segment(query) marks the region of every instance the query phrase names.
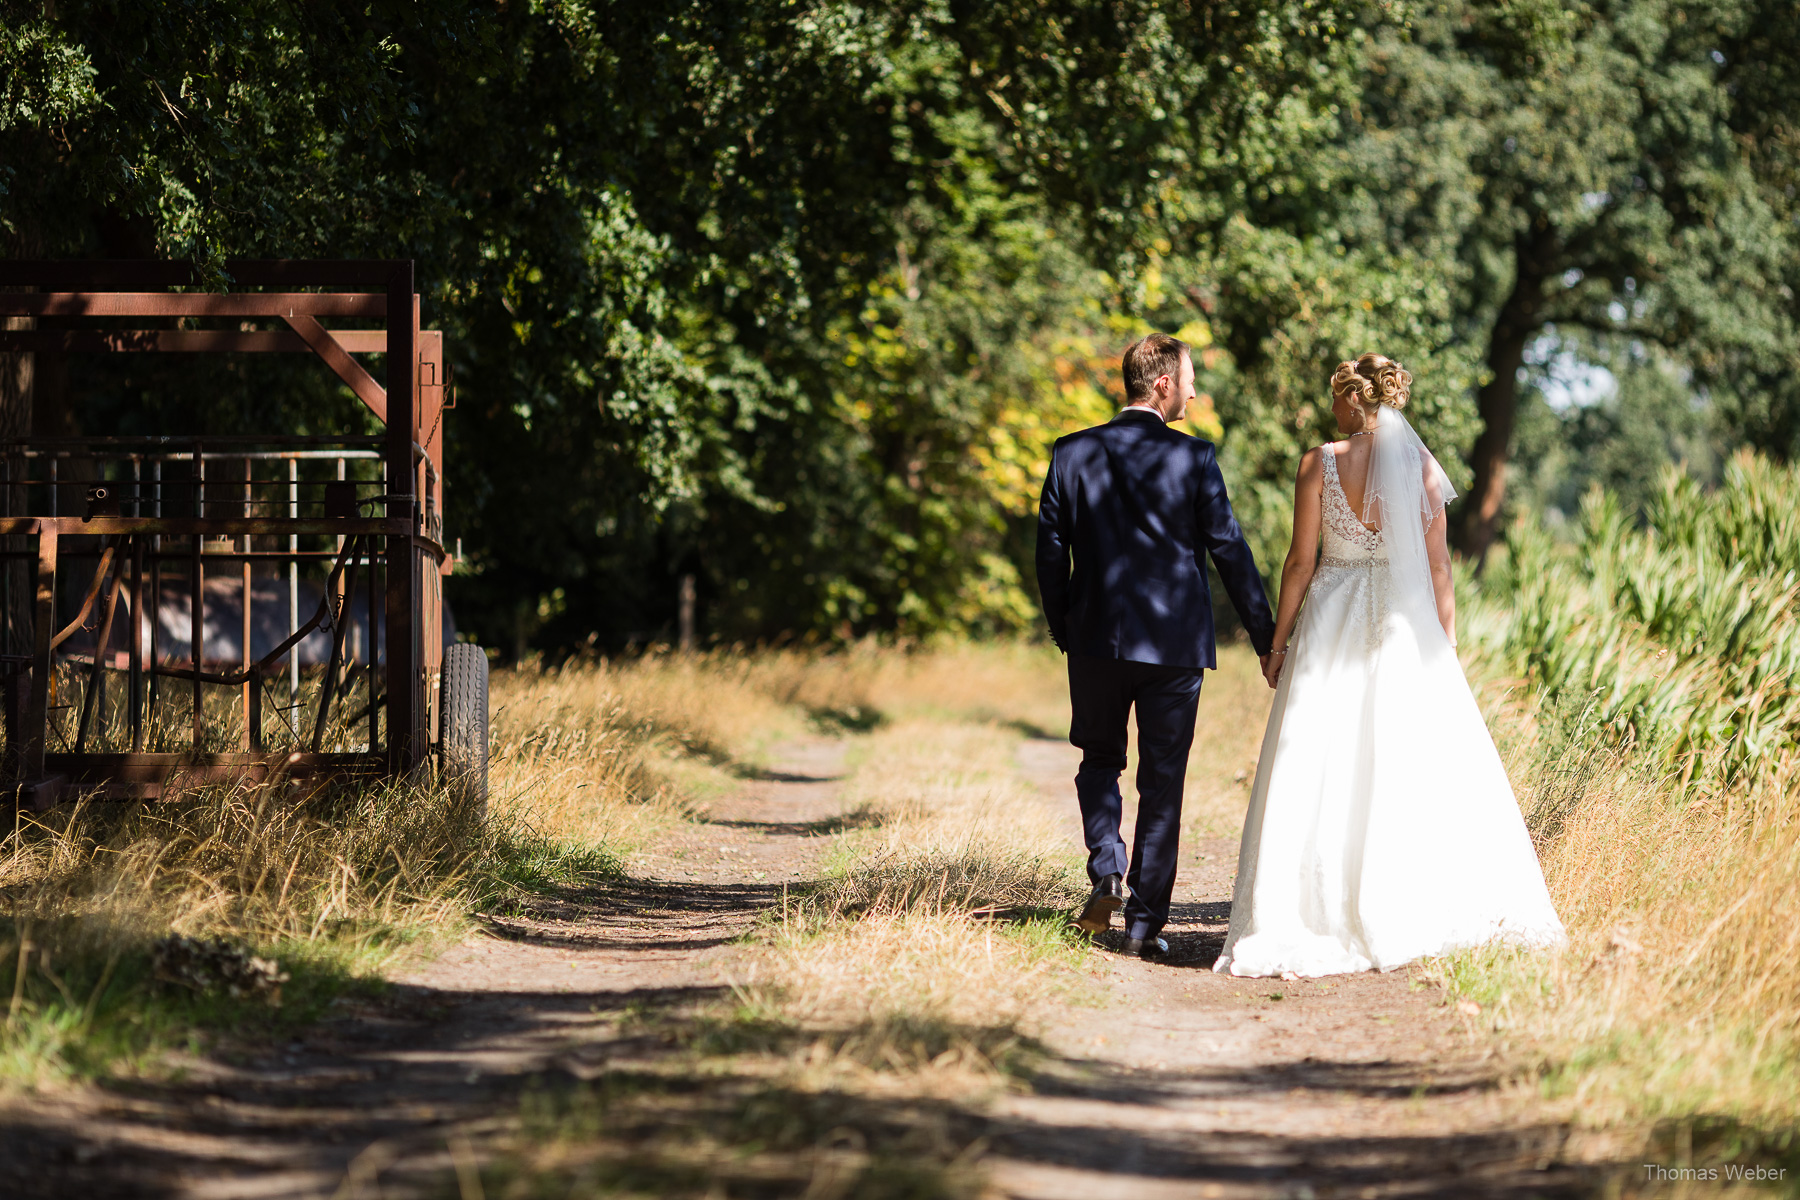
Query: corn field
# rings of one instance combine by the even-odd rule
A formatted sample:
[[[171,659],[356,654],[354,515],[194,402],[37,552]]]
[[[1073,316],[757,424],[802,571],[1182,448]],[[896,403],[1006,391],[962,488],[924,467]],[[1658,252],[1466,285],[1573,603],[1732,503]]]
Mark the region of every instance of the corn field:
[[[1743,454],[1730,464],[1722,486],[1709,494],[1680,472],[1669,471],[1641,524],[1608,493],[1591,491],[1566,536],[1523,522],[1511,534],[1509,551],[1487,570],[1463,621],[1474,642],[1503,670],[1525,679],[1544,711],[1562,712],[1618,747],[1646,752],[1677,777],[1684,793],[1746,788],[1785,778],[1794,770],[1800,726],[1800,471]]]

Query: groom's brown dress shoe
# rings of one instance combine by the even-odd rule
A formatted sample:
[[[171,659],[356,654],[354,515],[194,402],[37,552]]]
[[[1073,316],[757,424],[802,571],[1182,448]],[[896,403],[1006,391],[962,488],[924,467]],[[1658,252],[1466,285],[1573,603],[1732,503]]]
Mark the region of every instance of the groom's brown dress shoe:
[[[1169,955],[1169,946],[1166,940],[1158,935],[1144,938],[1127,938],[1122,952],[1146,959],[1160,958]]]
[[[1104,877],[1097,883],[1087,902],[1081,915],[1075,922],[1077,927],[1090,933],[1104,932],[1109,929],[1112,915],[1122,909],[1124,901],[1122,876],[1115,874]]]

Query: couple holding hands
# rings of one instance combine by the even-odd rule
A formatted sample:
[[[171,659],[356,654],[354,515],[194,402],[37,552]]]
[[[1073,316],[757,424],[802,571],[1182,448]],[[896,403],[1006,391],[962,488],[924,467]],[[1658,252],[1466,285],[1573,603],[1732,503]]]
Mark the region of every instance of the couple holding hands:
[[[1067,655],[1072,713],[1070,741],[1084,752],[1076,780],[1093,890],[1076,924],[1100,933],[1123,908],[1127,953],[1161,957],[1176,871],[1184,780],[1204,670],[1216,666],[1206,559],[1209,555],[1275,690],[1244,826],[1227,939],[1213,970],[1243,976],[1315,976],[1382,968],[1498,939],[1550,946],[1566,940],[1508,779],[1455,654],[1455,611],[1443,508],[1456,492],[1403,415],[1413,381],[1400,364],[1374,353],[1341,364],[1331,378],[1332,407],[1342,439],[1305,452],[1298,467],[1293,534],[1273,615],[1227,495],[1213,445],[1170,428],[1196,397],[1189,347],[1171,336],[1153,333],[1129,347],[1122,362],[1127,403],[1110,422],[1058,439],[1042,490],[1035,561],[1051,636]],[[1120,830],[1129,715],[1135,705],[1138,731],[1137,819],[1130,857]]]

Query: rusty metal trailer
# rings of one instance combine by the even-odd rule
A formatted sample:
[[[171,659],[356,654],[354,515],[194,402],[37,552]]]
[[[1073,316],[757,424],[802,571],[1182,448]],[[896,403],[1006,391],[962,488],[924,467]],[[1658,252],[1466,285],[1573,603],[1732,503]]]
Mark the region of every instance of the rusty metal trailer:
[[[454,565],[443,535],[443,453],[448,374],[441,333],[421,328],[412,261],[231,261],[232,293],[206,291],[189,265],[147,261],[0,262],[0,351],[16,353],[307,353],[321,360],[384,426],[380,436],[0,437],[0,709],[5,739],[0,784],[21,808],[44,809],[72,791],[141,798],[208,781],[404,776],[427,764],[434,751],[485,798],[487,661],[477,646],[444,643],[442,581]],[[226,662],[216,644],[222,610],[241,636]],[[377,380],[356,356],[379,353],[386,378]],[[359,712],[342,711],[352,692],[364,701]],[[186,599],[186,637],[177,619]]]

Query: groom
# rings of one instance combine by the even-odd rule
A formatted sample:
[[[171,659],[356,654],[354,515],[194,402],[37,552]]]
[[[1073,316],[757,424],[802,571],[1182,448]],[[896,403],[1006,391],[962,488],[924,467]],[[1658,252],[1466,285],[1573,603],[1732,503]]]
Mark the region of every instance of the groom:
[[[1122,363],[1127,405],[1109,422],[1057,440],[1041,495],[1036,558],[1038,582],[1052,638],[1067,655],[1072,713],[1070,741],[1084,752],[1075,782],[1084,824],[1093,891],[1077,924],[1092,933],[1107,930],[1114,911],[1125,908],[1126,951],[1146,958],[1168,953],[1160,931],[1167,922],[1176,869],[1184,779],[1203,671],[1215,667],[1215,640],[1203,555],[1209,553],[1265,667],[1275,628],[1256,566],[1229,503],[1213,445],[1170,428],[1194,398],[1194,369],[1186,343],[1154,332],[1126,349]],[[1127,763],[1127,716],[1135,703],[1139,738],[1138,813],[1130,869],[1121,832],[1120,776]]]

